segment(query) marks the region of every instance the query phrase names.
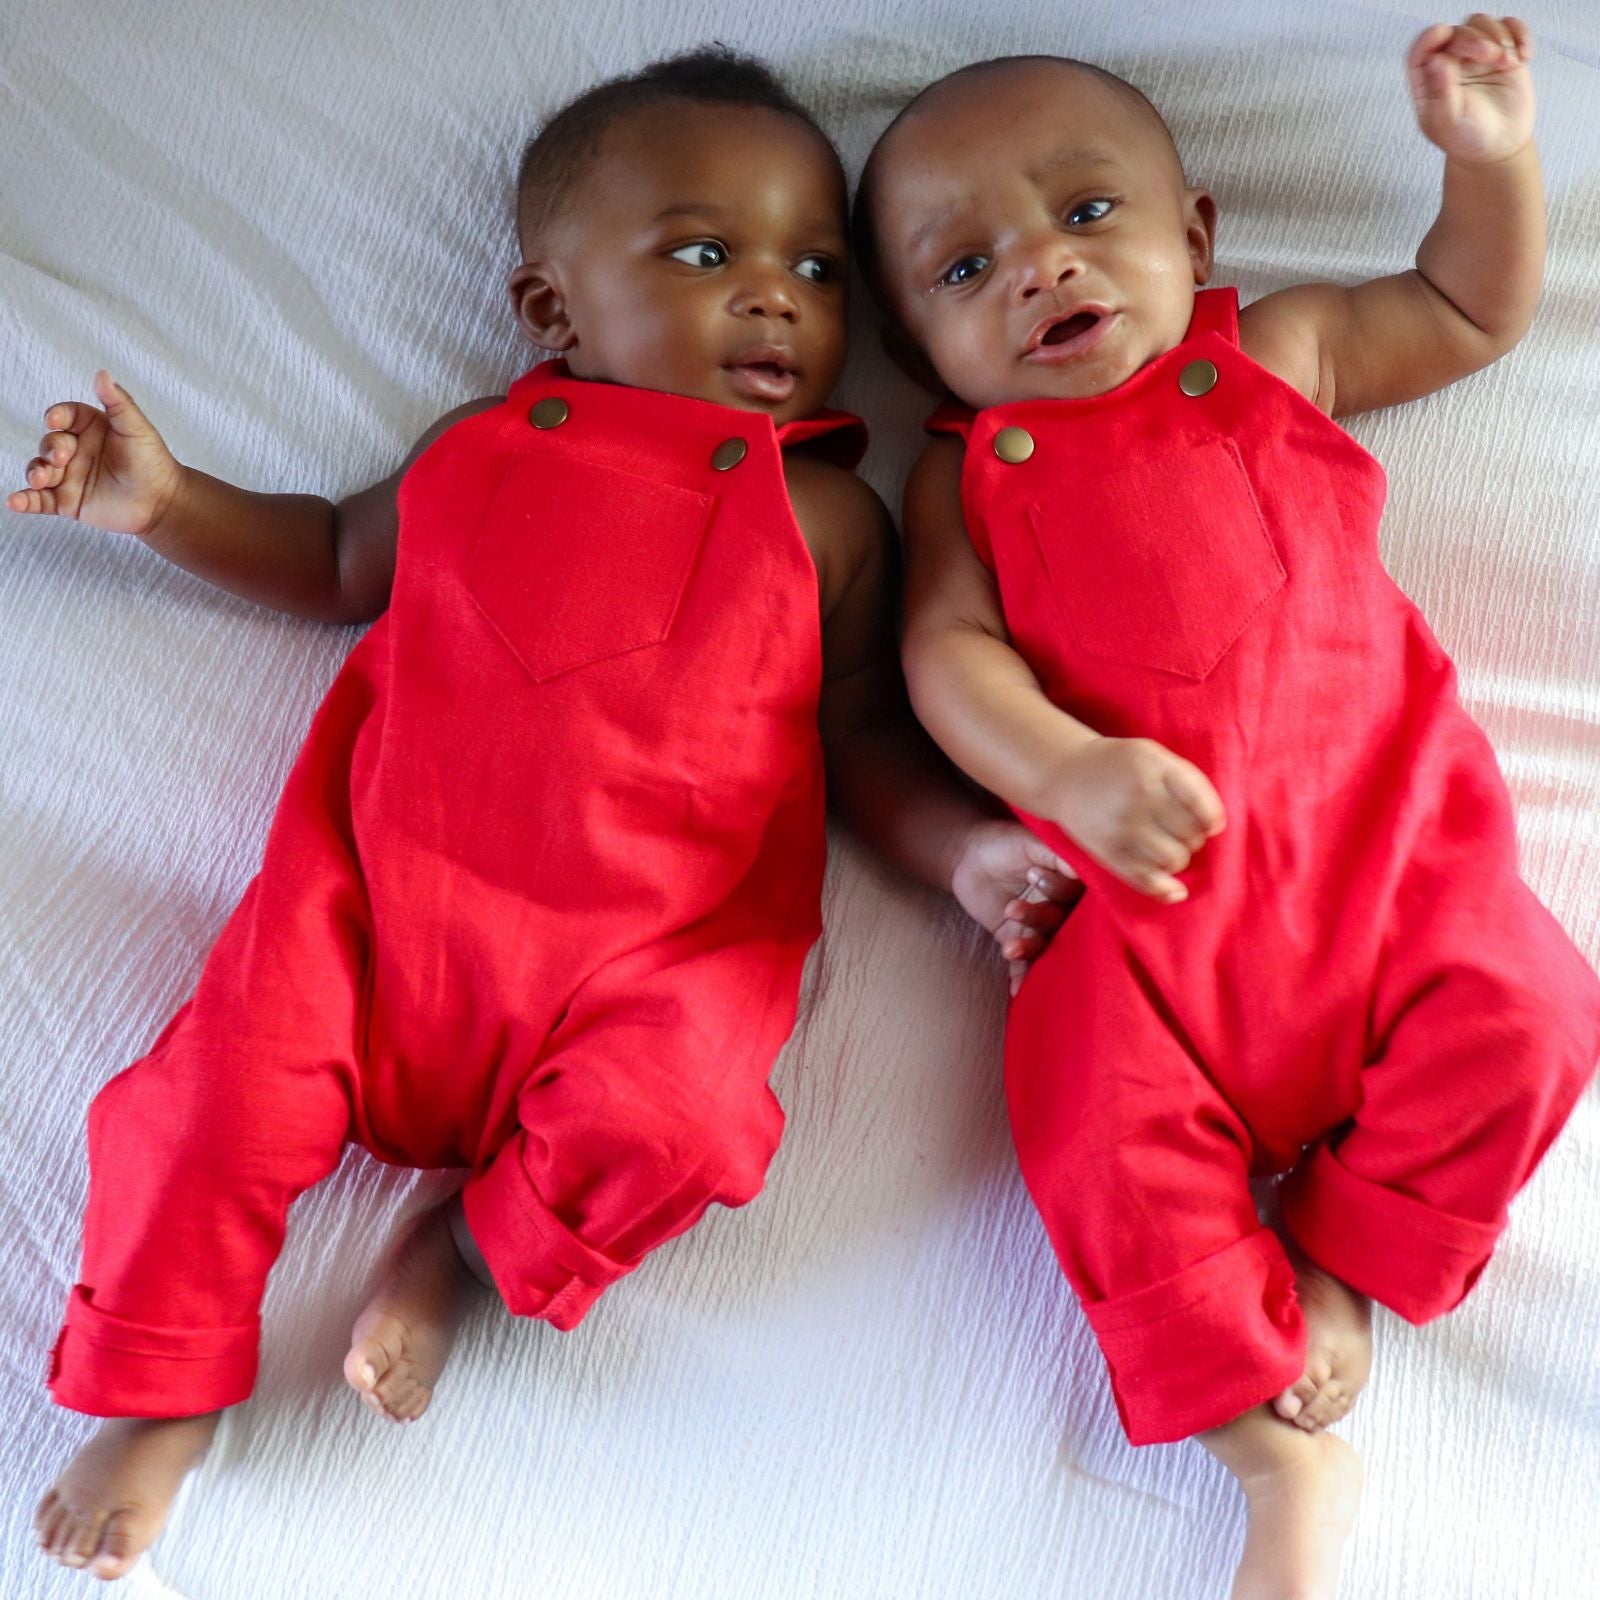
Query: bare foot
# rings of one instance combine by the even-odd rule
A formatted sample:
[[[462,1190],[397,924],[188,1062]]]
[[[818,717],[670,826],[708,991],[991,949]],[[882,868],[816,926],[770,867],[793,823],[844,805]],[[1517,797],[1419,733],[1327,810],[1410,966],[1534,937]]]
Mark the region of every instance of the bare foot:
[[[1363,1476],[1360,1458],[1343,1440],[1327,1432],[1309,1433],[1285,1426],[1268,1407],[1259,1406],[1224,1427],[1197,1437],[1234,1474],[1247,1497],[1248,1523],[1244,1548],[1230,1600],[1335,1600],[1341,1553],[1358,1508]]]
[[[461,1310],[483,1289],[466,1267],[451,1237],[445,1205],[425,1212],[397,1242],[380,1285],[354,1323],[351,1348],[344,1362],[344,1376],[367,1405],[398,1422],[415,1421],[427,1408],[451,1350]]]
[[[67,1567],[88,1569],[93,1576],[108,1580],[123,1577],[159,1535],[175,1495],[188,1471],[205,1455],[222,1413],[171,1419],[108,1419],[71,1460],[35,1510],[35,1529],[43,1552]]]
[[[1371,1301],[1310,1261],[1288,1240],[1285,1244],[1296,1270],[1296,1290],[1306,1324],[1308,1337],[1305,1370],[1301,1378],[1271,1402],[1279,1417],[1311,1432],[1345,1417],[1367,1381],[1372,1364]]]

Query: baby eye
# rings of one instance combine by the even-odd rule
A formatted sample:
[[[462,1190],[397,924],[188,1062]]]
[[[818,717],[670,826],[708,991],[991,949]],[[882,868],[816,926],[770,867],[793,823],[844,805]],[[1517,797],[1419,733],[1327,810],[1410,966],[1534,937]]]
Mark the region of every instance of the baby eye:
[[[834,282],[838,275],[838,265],[830,256],[819,254],[805,256],[796,264],[795,271],[802,277],[815,284],[824,284]]]
[[[1066,219],[1069,224],[1075,224],[1102,220],[1114,206],[1112,200],[1100,198],[1080,203],[1069,212]]]
[[[938,280],[938,286],[962,286],[974,280],[989,264],[988,258],[980,255],[971,255],[960,259],[951,265]]]
[[[729,258],[725,247],[713,241],[699,241],[675,249],[670,254],[672,259],[694,267],[713,268],[726,264]]]

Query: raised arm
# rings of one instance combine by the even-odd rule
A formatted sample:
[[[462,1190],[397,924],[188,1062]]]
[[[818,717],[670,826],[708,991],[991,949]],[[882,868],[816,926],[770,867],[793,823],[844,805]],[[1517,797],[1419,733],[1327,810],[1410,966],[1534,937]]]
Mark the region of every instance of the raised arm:
[[[1244,350],[1336,417],[1396,404],[1432,392],[1492,362],[1518,343],[1531,322],[1542,284],[1546,235],[1542,178],[1533,138],[1532,41],[1524,22],[1477,13],[1459,27],[1437,24],[1416,37],[1406,64],[1421,131],[1446,155],[1440,214],[1417,250],[1415,269],[1350,287],[1306,284],[1265,296],[1240,312],[1240,337]]]
[[[498,397],[479,398],[444,415],[423,435],[394,474],[335,503],[316,495],[260,493],[243,489],[178,462],[133,399],[103,371],[96,374],[95,391],[103,410],[82,402],[59,402],[44,413],[48,430],[26,472],[28,487],[7,497],[12,511],[62,516],[138,537],[166,559],[227,590],[286,612],[338,624],[368,621],[385,609],[392,580],[398,527],[396,492],[407,468],[441,432],[463,418],[498,402]]]
[[[905,508],[907,574],[902,653],[910,696],[918,718],[961,769],[1020,810],[1054,822],[1107,869],[1144,893],[1174,902],[1188,893],[1174,876],[1225,822],[1222,804],[1209,780],[1191,763],[1150,739],[1105,738],[1054,704],[1010,641],[995,579],[974,552],[965,528],[960,497],[961,448],[954,439],[938,439],[925,451],[908,480]]]

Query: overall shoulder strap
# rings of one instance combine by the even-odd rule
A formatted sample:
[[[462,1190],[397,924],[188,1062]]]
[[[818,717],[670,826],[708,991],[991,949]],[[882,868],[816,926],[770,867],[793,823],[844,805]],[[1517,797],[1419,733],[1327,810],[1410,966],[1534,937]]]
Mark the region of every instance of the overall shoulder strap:
[[[938,406],[924,422],[924,430],[931,434],[952,434],[960,437],[965,443],[968,439],[977,413],[956,401],[946,401]]]
[[[777,427],[776,434],[780,449],[821,441],[815,452],[850,471],[860,463],[869,437],[864,422],[856,415],[838,410],[825,409],[808,417],[794,419]]]
[[[1210,332],[1218,334],[1234,345],[1238,345],[1238,290],[1230,286],[1197,291],[1190,325],[1185,336],[1186,341]]]

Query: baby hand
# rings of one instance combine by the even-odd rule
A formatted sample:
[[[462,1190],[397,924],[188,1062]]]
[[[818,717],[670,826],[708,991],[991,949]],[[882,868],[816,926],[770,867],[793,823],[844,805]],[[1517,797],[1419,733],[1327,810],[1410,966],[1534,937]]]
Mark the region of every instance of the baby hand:
[[[1526,24],[1516,17],[1498,19],[1476,12],[1461,26],[1438,24],[1427,29],[1414,40],[1407,58],[1408,77],[1422,133],[1448,155],[1467,162],[1482,163],[1505,159],[1522,149],[1532,136],[1535,98],[1527,65],[1532,56],[1532,37]]]
[[[52,514],[79,520],[108,531],[144,535],[160,520],[179,488],[183,471],[158,433],[127,394],[102,370],[94,376],[95,393],[105,410],[78,401],[53,404],[43,415],[49,431],[42,437],[39,453],[24,469],[29,488],[10,493],[5,504],[12,512]]]
[[[1183,870],[1207,839],[1224,830],[1225,814],[1218,794],[1197,767],[1152,740],[1099,737],[1075,750],[1058,777],[1048,798],[1047,814],[1093,858],[1138,891],[1175,903],[1187,898],[1188,890],[1172,874]]]
[[[1015,821],[996,819],[980,822],[968,835],[952,871],[952,893],[973,919],[991,932],[1007,960],[1011,992],[1014,996],[1030,963],[1040,955],[1083,890],[1071,868],[1030,831]]]

